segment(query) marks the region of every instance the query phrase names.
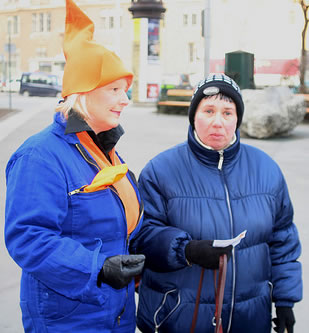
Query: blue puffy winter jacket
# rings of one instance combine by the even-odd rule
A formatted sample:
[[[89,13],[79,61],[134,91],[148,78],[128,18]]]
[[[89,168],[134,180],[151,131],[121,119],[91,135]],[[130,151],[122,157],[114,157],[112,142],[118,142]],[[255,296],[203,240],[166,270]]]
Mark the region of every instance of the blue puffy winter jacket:
[[[7,247],[11,256],[22,269],[20,304],[22,311],[24,328],[27,333],[66,332],[121,332],[126,333],[135,331],[135,320],[134,281],[126,288],[116,290],[103,282],[102,287],[97,287],[97,277],[106,257],[128,253],[127,227],[124,209],[119,197],[109,188],[91,193],[75,193],[74,190],[91,183],[98,171],[93,160],[86,161],[80,151],[79,141],[75,133],[65,135],[65,124],[59,114],[56,114],[54,123],[38,134],[30,138],[13,154],[6,168],[7,187],[5,238]],[[129,174],[127,175],[136,192],[138,199],[140,199],[137,189]]]
[[[188,266],[184,252],[185,245],[192,239],[230,239],[247,229],[246,237],[236,246],[228,263],[222,318],[224,332],[243,333],[265,333],[271,331],[271,308],[272,300],[278,306],[291,306],[302,298],[302,289],[301,266],[297,259],[300,255],[301,249],[297,230],[293,222],[293,210],[284,178],[278,166],[268,155],[253,147],[240,143],[237,133],[237,141],[220,155],[218,151],[208,150],[195,141],[193,130],[189,127],[188,141],[164,152],[152,159],[141,172],[139,184],[145,207],[144,224],[132,246],[137,251],[146,255],[146,267],[140,285],[137,324],[143,333],[158,331],[169,333],[190,332],[201,269],[198,265]],[[213,271],[205,270],[204,280],[195,332],[213,332],[212,320],[215,310]]]

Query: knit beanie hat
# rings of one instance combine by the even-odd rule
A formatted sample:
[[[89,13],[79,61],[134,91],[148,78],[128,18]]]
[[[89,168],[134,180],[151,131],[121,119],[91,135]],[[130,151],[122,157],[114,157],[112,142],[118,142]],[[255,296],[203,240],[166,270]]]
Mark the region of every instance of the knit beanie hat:
[[[66,60],[64,70],[62,90],[62,96],[65,97],[74,93],[88,92],[94,89],[105,85],[121,78],[126,78],[128,82],[128,89],[130,86],[134,75],[126,69],[118,56],[109,50],[93,41],[94,25],[87,15],[71,0],[66,0],[66,9],[65,32],[63,46],[64,53]]]
[[[241,94],[239,86],[231,78],[224,74],[210,74],[207,78],[199,82],[199,83],[193,94],[189,108],[189,120],[192,127],[194,128],[194,119],[197,107],[201,100],[206,96],[210,96],[215,95],[220,93],[225,95],[231,98],[234,102],[236,106],[237,116],[237,129],[241,125],[244,109],[244,105]]]

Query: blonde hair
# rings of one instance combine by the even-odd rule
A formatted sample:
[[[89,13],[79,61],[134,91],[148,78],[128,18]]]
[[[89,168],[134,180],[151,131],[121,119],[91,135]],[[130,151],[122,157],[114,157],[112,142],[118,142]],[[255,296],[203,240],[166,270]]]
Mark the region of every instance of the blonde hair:
[[[69,112],[72,108],[76,112],[86,121],[89,117],[89,115],[86,104],[86,94],[76,93],[78,94],[72,94],[66,97],[63,102],[59,103],[56,108],[54,112],[61,112],[65,119],[69,118],[68,117]]]

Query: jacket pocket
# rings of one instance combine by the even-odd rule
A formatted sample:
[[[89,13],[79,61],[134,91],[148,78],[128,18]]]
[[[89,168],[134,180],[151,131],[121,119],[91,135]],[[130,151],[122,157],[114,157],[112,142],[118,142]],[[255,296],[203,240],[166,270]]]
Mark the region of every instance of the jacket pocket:
[[[39,303],[39,311],[43,318],[46,320],[54,321],[63,319],[69,316],[75,312],[81,303],[79,300],[74,300],[66,297],[48,288],[41,283],[39,283],[39,291],[38,295]]]
[[[97,174],[89,185],[85,185],[81,187],[69,192],[68,195],[70,196],[74,195],[78,193],[90,193],[100,191],[105,189],[111,186],[125,176],[128,170],[128,168],[126,164],[122,164],[116,166],[106,167],[98,172]]]
[[[70,204],[72,211],[72,218],[71,225],[67,226],[69,232],[72,231],[72,238],[80,242],[89,249],[93,250],[95,245],[93,241],[96,237],[102,239],[104,246],[103,250],[106,251],[106,246],[109,248],[123,248],[125,245],[125,241],[127,229],[125,217],[125,213],[119,198],[113,192],[110,188],[93,192],[81,192],[70,197]],[[110,244],[115,240],[116,244]]]

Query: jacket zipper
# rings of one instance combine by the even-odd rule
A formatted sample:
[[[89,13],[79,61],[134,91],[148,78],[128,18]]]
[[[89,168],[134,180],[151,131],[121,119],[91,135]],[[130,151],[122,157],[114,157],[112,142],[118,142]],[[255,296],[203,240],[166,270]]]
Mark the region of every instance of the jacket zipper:
[[[232,294],[231,307],[229,321],[227,332],[227,333],[230,331],[232,318],[233,314],[235,293],[236,275],[235,266],[235,251],[233,246],[232,255],[233,274],[232,277]],[[233,221],[230,203],[229,195],[228,190],[226,184],[224,184],[226,195],[228,207],[230,218],[231,226],[232,238],[234,237],[233,232]]]
[[[75,144],[75,145],[82,156],[88,163],[96,167],[99,171],[101,170],[98,165],[89,158],[82,150],[79,146],[79,144]],[[120,324],[121,316],[122,316],[125,310],[128,296],[128,285],[126,288],[126,298],[125,303],[120,313],[117,317],[117,320],[119,326]],[[125,221],[126,221],[125,208],[116,188],[112,185],[108,187],[108,188],[117,195],[122,205],[124,212],[125,217]],[[74,190],[70,192],[69,193],[70,196],[81,192],[82,190],[86,185],[78,189]],[[125,246],[128,247],[130,234],[129,236],[129,233],[126,238],[126,242]],[[136,225],[138,224],[142,215],[141,213],[138,219],[138,220],[138,221]],[[125,226],[127,229],[127,224]]]
[[[126,293],[124,305],[122,309],[117,317],[117,321],[119,327],[120,324],[120,321],[122,316],[125,311],[127,302],[128,294],[128,286],[126,286]],[[116,189],[113,185],[110,185],[109,187],[111,191],[115,193],[118,197],[120,202],[121,202],[124,212],[125,221],[126,221],[125,208],[123,203],[119,195],[117,190]],[[128,237],[127,235],[126,242],[125,246],[127,247],[127,241]],[[125,227],[127,230],[127,225],[125,222]]]
[[[75,144],[75,145],[82,156],[88,163],[96,167],[98,170],[99,171],[101,170],[98,165],[94,162],[87,156],[86,155],[79,146],[79,144]]]
[[[224,159],[223,153],[223,150],[220,150],[219,152],[218,150],[219,156],[218,168],[221,172],[222,168]]]
[[[123,314],[125,310],[126,306],[126,301],[122,310],[118,316],[117,319],[118,325],[120,325],[120,321],[121,317]],[[142,209],[137,220],[137,222],[135,226],[136,227],[139,223],[143,214],[144,209]],[[126,249],[130,248],[129,247],[129,239],[131,235],[132,234],[127,234],[126,241]],[[127,301],[128,293],[128,285],[126,288],[126,299]],[[117,194],[119,193],[114,188],[114,192]],[[122,202],[121,199],[120,201]],[[123,207],[124,209],[124,206]]]
[[[68,193],[69,197],[70,196],[83,192],[81,191],[88,185],[85,185]]]
[[[229,333],[231,326],[232,319],[234,306],[235,298],[235,287],[236,281],[235,260],[235,252],[233,247],[232,254],[232,264],[233,268],[232,281],[232,291],[231,308],[229,317],[229,321],[227,331],[227,333]],[[231,228],[232,238],[234,237],[233,232],[234,228],[232,227],[234,226],[230,201],[228,189],[224,178],[223,176],[224,187],[228,209],[229,214],[230,218],[230,224]],[[218,168],[222,173],[222,168],[224,159],[223,150],[219,151],[219,155],[220,155],[218,164]]]
[[[117,321],[119,327],[120,324],[120,321],[123,314],[125,310],[128,296],[128,286],[126,286],[126,292],[125,303],[122,309],[117,317]]]

